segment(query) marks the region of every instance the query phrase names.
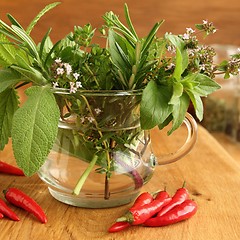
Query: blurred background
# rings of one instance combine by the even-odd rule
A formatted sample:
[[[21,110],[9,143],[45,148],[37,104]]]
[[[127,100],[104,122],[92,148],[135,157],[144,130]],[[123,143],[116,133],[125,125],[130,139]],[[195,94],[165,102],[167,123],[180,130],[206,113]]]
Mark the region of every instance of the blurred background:
[[[240,19],[239,15],[240,9],[240,4],[239,0],[203,0],[199,1],[185,0],[120,0],[61,0],[61,4],[44,16],[32,32],[32,36],[35,41],[40,42],[50,25],[52,28],[51,37],[53,42],[57,41],[73,30],[74,25],[84,25],[89,22],[96,28],[100,28],[103,23],[101,16],[108,11],[113,11],[124,19],[123,7],[126,2],[129,8],[131,17],[139,36],[145,36],[157,21],[165,19],[165,22],[160,29],[159,34],[163,34],[166,32],[171,32],[175,34],[180,34],[184,33],[187,27],[194,28],[195,23],[202,23],[203,19],[213,22],[218,31],[214,34],[205,39],[203,43],[213,45],[217,51],[216,62],[218,62],[232,54],[236,53],[238,48],[240,48]],[[223,76],[220,75],[217,80],[222,86],[221,90],[204,100],[205,108],[204,120],[201,124],[205,127],[238,159],[240,155],[240,150],[239,146],[240,142],[240,90],[239,77],[233,77],[228,80],[223,80]],[[5,13],[10,13],[17,19],[18,19],[23,27],[27,27],[30,22],[45,5],[54,2],[49,0],[17,0],[13,1],[5,0],[0,0],[0,18],[4,21],[8,21]],[[98,38],[97,42],[104,43],[104,39]],[[200,41],[203,39],[199,36]]]

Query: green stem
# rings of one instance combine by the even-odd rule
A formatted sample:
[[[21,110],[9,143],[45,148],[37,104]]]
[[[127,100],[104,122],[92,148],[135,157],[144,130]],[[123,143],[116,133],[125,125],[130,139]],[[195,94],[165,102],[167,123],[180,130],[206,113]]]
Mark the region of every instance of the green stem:
[[[96,156],[95,154],[89,165],[83,173],[80,178],[73,191],[74,196],[75,195],[79,195],[80,191],[81,191],[82,187],[91,171],[95,165],[98,158],[97,154]]]

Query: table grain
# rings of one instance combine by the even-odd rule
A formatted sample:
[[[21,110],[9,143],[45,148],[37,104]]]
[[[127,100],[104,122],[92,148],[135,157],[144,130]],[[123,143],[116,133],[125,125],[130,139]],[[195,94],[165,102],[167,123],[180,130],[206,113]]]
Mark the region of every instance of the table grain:
[[[46,185],[35,175],[31,177],[18,177],[1,174],[0,179],[1,190],[11,187],[16,187],[24,191],[36,200],[42,207],[45,211],[49,221],[45,224],[41,224],[35,217],[24,211],[13,206],[12,208],[19,216],[21,220],[17,223],[6,218],[0,219],[0,239],[12,240],[14,239],[23,240],[27,239],[40,240],[71,239],[75,240],[106,239],[110,240],[117,239],[146,239],[159,240],[163,239],[180,240],[220,240],[236,240],[240,239],[240,207],[239,203],[240,195],[240,169],[239,165],[207,130],[200,126],[198,126],[198,140],[193,150],[187,156],[175,163],[168,165],[157,167],[153,177],[148,184],[143,187],[142,191],[154,191],[166,187],[168,192],[171,194],[186,181],[191,198],[197,202],[198,206],[198,211],[195,216],[188,220],[177,224],[159,228],[149,228],[141,226],[135,226],[118,233],[108,233],[107,230],[111,224],[129,208],[130,204],[119,207],[104,209],[86,209],[70,206],[55,200],[48,192]],[[168,143],[165,136],[161,139],[163,150],[168,151],[177,142],[182,135],[181,131]],[[0,159],[15,164],[10,145],[0,154]],[[159,136],[153,135],[152,140],[159,141]],[[5,198],[1,192],[0,197]]]

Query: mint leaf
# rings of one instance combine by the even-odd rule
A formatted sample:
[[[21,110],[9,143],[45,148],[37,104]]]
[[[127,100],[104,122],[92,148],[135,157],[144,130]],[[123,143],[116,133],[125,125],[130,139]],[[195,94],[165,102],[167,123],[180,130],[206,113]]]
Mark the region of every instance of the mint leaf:
[[[194,93],[196,93],[201,96],[206,96],[221,88],[219,84],[215,81],[211,79],[211,78],[207,76],[202,74],[198,74],[196,78],[195,77],[195,82],[199,83],[192,89],[194,89]]]
[[[0,100],[1,98],[0,105],[0,150],[3,150],[6,143],[7,145],[8,141],[8,140],[11,135],[12,121],[13,116],[18,107],[18,97],[15,90],[14,90],[10,88],[5,90],[0,93]]]
[[[202,100],[200,96],[197,94],[193,92],[195,91],[188,90],[187,93],[190,98],[192,103],[195,110],[196,115],[200,122],[201,120],[202,122],[203,116],[203,112],[204,110]]]
[[[173,118],[173,122],[172,127],[168,132],[169,135],[178,128],[180,127],[183,122],[186,113],[188,109],[190,100],[188,95],[185,93],[184,93],[179,97],[179,101],[178,103],[173,105],[173,110],[172,114]]]
[[[177,80],[181,80],[181,76],[183,72],[184,72],[188,65],[188,55],[187,50],[186,50],[184,41],[177,36],[175,35],[170,34],[166,34],[165,37],[173,44],[176,49],[176,56],[175,69],[173,75],[173,77]]]
[[[24,173],[28,176],[32,175],[41,167],[50,151],[56,138],[58,129],[59,111],[58,107],[55,100],[54,96],[49,87],[45,87],[35,86],[26,90],[26,95],[29,95],[27,100],[22,107],[17,110],[14,116],[13,120],[12,133],[13,149],[16,160],[18,165],[23,169]]]
[[[141,127],[144,129],[150,129],[157,125],[162,124],[171,113],[172,111],[172,106],[168,104],[170,100],[170,96],[172,95],[172,92],[170,88],[166,86],[162,85],[157,85],[157,83],[153,80],[148,83],[147,87],[143,90],[143,92],[140,109],[140,113],[141,119],[140,117]]]

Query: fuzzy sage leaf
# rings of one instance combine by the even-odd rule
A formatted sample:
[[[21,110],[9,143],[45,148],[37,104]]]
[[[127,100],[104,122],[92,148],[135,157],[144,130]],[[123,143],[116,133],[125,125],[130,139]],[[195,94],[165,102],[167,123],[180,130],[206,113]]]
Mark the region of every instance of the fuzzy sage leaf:
[[[36,172],[41,166],[44,162],[52,147],[56,137],[58,129],[59,111],[58,107],[55,100],[54,95],[48,87],[43,87],[35,86],[25,90],[28,98],[22,107],[17,110],[14,116],[13,120],[12,133],[13,149],[16,160],[19,167],[23,169],[25,175],[30,176]]]

